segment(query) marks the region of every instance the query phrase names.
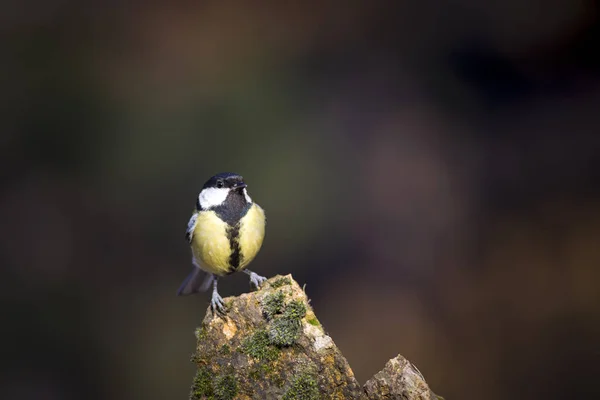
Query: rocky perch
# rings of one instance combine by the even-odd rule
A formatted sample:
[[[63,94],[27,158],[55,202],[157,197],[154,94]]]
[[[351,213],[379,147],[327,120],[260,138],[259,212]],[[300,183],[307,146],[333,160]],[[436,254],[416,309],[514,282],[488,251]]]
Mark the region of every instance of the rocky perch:
[[[420,372],[407,360],[399,355],[387,363],[384,368],[362,387],[357,381],[347,361],[324,330],[309,304],[305,293],[291,275],[274,277],[265,282],[260,290],[235,297],[226,298],[227,317],[214,316],[209,309],[201,327],[196,330],[197,348],[192,360],[198,367],[191,389],[190,399],[282,399],[286,400],[347,399],[380,399],[425,400],[438,398],[429,388]]]

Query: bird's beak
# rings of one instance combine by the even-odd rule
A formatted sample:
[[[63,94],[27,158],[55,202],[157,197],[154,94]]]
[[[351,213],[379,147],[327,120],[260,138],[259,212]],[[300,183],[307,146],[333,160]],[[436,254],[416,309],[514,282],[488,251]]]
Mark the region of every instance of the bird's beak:
[[[235,190],[240,189],[246,188],[248,186],[245,183],[241,182],[236,184],[235,184],[234,188]]]

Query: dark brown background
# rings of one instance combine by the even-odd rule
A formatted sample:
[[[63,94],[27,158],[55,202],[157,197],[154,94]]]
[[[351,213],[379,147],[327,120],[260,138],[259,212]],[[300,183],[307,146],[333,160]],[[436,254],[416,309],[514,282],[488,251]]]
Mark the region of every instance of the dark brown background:
[[[0,167],[0,261],[7,276],[0,280],[3,349],[0,397],[7,399],[181,399],[187,396],[194,369],[188,359],[194,348],[193,331],[203,317],[209,295],[177,299],[174,292],[191,267],[184,231],[199,188],[210,175],[224,170],[244,174],[253,197],[266,209],[269,223],[265,246],[251,267],[264,275],[292,273],[306,289],[322,323],[345,354],[362,383],[399,352],[417,364],[435,391],[450,399],[560,399],[598,396],[600,312],[600,140],[599,23],[597,2],[564,0],[447,1],[299,2],[275,5],[264,2],[195,2],[155,5],[115,2],[53,0],[5,4],[0,23],[3,38],[3,108]],[[248,291],[247,277],[239,273],[221,284],[223,296]]]

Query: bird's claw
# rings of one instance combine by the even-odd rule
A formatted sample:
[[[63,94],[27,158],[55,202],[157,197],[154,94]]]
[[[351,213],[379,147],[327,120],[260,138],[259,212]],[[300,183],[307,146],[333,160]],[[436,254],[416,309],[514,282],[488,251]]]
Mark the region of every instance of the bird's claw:
[[[211,301],[211,309],[213,313],[213,316],[216,312],[217,313],[221,315],[225,315],[225,304],[223,298],[217,293],[213,293],[213,295]]]
[[[267,279],[268,278],[259,275],[253,272],[251,272],[250,277],[250,281],[256,288],[260,288],[262,285]]]

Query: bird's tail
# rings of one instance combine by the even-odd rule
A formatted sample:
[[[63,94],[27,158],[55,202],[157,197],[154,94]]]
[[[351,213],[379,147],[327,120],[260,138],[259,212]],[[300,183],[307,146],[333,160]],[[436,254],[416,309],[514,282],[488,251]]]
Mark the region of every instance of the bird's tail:
[[[203,277],[202,272],[200,268],[194,267],[192,271],[185,279],[181,285],[177,293],[178,296],[182,296],[194,294],[200,292],[205,292],[209,288],[212,283],[214,279],[214,275],[210,273]]]

